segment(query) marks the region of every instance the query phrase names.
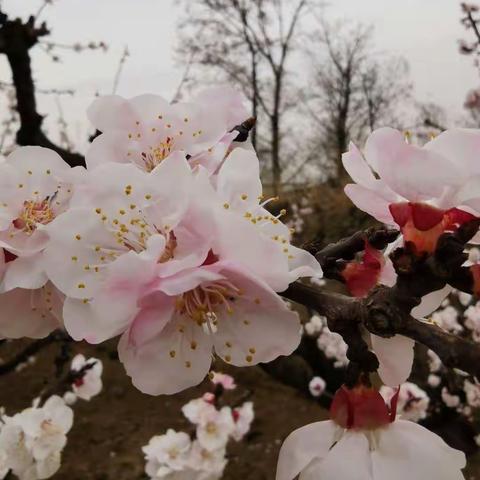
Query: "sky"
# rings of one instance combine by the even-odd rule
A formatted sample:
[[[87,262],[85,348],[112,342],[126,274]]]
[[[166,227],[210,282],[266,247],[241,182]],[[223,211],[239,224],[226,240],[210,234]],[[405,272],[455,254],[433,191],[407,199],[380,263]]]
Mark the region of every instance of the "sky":
[[[96,93],[111,93],[118,62],[126,45],[131,53],[125,64],[117,92],[126,97],[148,92],[161,94],[167,98],[172,96],[183,74],[182,68],[175,63],[173,52],[176,41],[176,25],[182,12],[179,1],[167,0],[57,0],[43,11],[41,18],[47,22],[52,32],[48,40],[63,44],[85,43],[103,40],[110,46],[108,52],[90,51],[79,54],[66,50],[57,50],[63,60],[56,64],[37,46],[32,52],[34,74],[38,87],[45,88],[74,89],[75,97],[60,97],[60,105],[70,126],[74,142],[79,145],[85,140],[88,125],[84,112]],[[379,51],[404,56],[410,64],[411,78],[415,87],[415,97],[422,102],[433,101],[445,108],[455,118],[460,115],[467,90],[480,84],[479,72],[472,66],[472,59],[458,54],[458,39],[470,37],[460,24],[460,0],[330,0],[325,15],[331,19],[347,19],[371,25],[374,30],[374,40]],[[43,0],[0,0],[3,9],[9,16],[25,16],[37,11]],[[51,96],[39,95],[39,111],[48,113],[47,126],[57,120],[58,105]],[[10,81],[10,73],[4,57],[0,57],[0,81]]]

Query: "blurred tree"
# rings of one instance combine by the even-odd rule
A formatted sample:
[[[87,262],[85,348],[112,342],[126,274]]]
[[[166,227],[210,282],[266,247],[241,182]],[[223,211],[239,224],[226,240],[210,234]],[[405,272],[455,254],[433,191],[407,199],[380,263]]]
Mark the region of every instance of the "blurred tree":
[[[408,65],[403,58],[387,58],[375,52],[372,47],[371,27],[359,25],[352,26],[338,23],[330,25],[321,22],[320,33],[315,34],[308,49],[312,67],[312,79],[310,93],[310,98],[306,98],[307,108],[317,128],[320,146],[328,160],[328,175],[332,184],[337,185],[342,181],[341,154],[347,150],[350,139],[361,142],[366,135],[374,129],[387,124],[394,126],[399,124],[399,109],[410,96],[411,86],[408,80]]]
[[[18,18],[12,19],[0,8],[0,53],[6,56],[11,72],[12,84],[4,83],[0,84],[7,93],[14,92],[16,100],[15,104],[12,96],[8,96],[8,108],[12,111],[4,122],[5,129],[0,137],[0,150],[2,152],[6,133],[10,133],[18,119],[19,127],[16,133],[16,144],[21,145],[35,145],[49,148],[59,153],[66,162],[73,166],[84,164],[83,156],[71,151],[73,147],[66,133],[66,125],[60,105],[58,103],[59,113],[60,145],[51,141],[42,129],[43,116],[37,111],[36,92],[39,92],[34,83],[31,66],[31,49],[36,46],[41,46],[53,61],[60,61],[55,51],[57,47],[80,52],[86,49],[92,50],[99,49],[106,51],[107,47],[104,42],[90,42],[86,45],[77,44],[71,45],[61,45],[43,40],[50,32],[45,22],[39,22],[39,18],[45,7],[52,3],[52,0],[44,0],[37,12],[24,21]],[[40,91],[44,93],[58,95],[66,93],[73,94],[70,90],[61,91],[52,89]]]
[[[292,106],[292,100],[287,99],[289,86],[287,80],[292,55],[298,48],[299,26],[305,14],[312,8],[321,4],[319,0],[203,0],[195,2],[184,0],[186,12],[179,28],[181,37],[177,51],[180,60],[185,64],[200,67],[200,74],[195,78],[205,78],[205,72],[213,74],[218,82],[219,71],[225,80],[238,86],[252,102],[252,116],[260,118],[258,124],[268,124],[268,130],[261,139],[258,130],[252,134],[252,142],[262,156],[269,156],[271,182],[274,195],[279,192],[282,179],[283,162],[281,157],[283,116],[286,110]]]

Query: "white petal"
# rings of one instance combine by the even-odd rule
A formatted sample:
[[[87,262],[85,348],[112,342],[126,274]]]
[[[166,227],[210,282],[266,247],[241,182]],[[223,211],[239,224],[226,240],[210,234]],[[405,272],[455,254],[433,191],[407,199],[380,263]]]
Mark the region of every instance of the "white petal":
[[[383,382],[387,385],[393,387],[397,386],[405,382],[408,378],[411,372],[414,356],[414,341],[406,337],[400,335],[396,335],[390,338],[384,338],[371,334],[372,347],[380,363],[378,372]]]
[[[460,451],[450,448],[440,437],[417,424],[409,421],[396,420],[388,428],[379,430],[378,448],[372,452],[372,459],[374,478],[393,480],[424,480],[428,479],[443,480],[461,480],[465,479],[460,470],[465,467],[465,455]]]
[[[333,444],[335,432],[337,428],[332,421],[320,421],[300,428],[289,434],[282,446],[279,455],[277,467],[276,480],[292,480],[315,458],[321,459],[325,457]]]
[[[324,459],[320,460],[316,460],[301,473],[299,480],[378,480],[373,475],[372,471],[371,456],[369,449],[369,443],[365,435],[359,432],[352,431],[345,434],[333,448],[328,453]],[[380,480],[390,480],[390,477],[379,477]]]
[[[446,285],[445,287],[439,290],[430,293],[421,298],[421,303],[413,309],[412,308],[411,315],[418,319],[422,319],[429,316],[432,313],[439,308],[444,299],[449,295],[452,290],[452,286]]]
[[[389,206],[390,202],[381,197],[375,190],[368,189],[358,184],[347,184],[344,189],[345,193],[350,199],[356,207],[372,216],[381,222],[391,225],[396,225],[389,210]]]
[[[342,155],[342,162],[345,169],[354,182],[368,188],[374,185],[375,179],[374,175],[358,148],[350,141],[349,151]]]
[[[152,309],[141,313],[153,317],[151,321],[166,325],[156,336],[139,346],[132,345],[129,339],[130,333],[126,332],[121,338],[118,349],[120,361],[124,364],[127,373],[132,379],[133,384],[142,392],[153,395],[166,394],[173,394],[200,383],[208,372],[211,363],[212,349],[211,337],[205,334],[202,328],[192,321],[184,322],[159,309]],[[169,318],[161,318],[165,315]]]
[[[7,263],[3,280],[0,284],[0,292],[5,292],[15,288],[34,289],[40,288],[46,283],[48,279],[44,271],[43,260],[42,253],[27,257],[18,257],[14,260]]]

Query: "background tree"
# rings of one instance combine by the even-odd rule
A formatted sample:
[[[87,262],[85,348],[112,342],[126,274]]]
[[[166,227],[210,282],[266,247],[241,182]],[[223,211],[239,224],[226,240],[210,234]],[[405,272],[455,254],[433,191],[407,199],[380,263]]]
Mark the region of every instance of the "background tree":
[[[205,73],[218,79],[219,74],[228,82],[239,86],[252,103],[252,116],[259,118],[259,124],[269,126],[253,133],[252,141],[263,159],[269,157],[269,174],[274,194],[279,192],[282,181],[282,171],[286,160],[282,156],[282,136],[285,113],[293,106],[290,94],[291,86],[289,79],[293,58],[298,50],[299,28],[305,13],[321,3],[317,0],[201,0],[197,2],[184,2],[186,13],[180,25],[181,40],[177,52],[181,62],[192,63],[202,79]]]
[[[367,133],[383,125],[400,125],[399,104],[409,98],[411,86],[408,80],[408,65],[404,59],[385,56],[375,52],[372,45],[372,31],[370,27],[337,23],[329,25],[321,20],[319,28],[320,34],[315,32],[308,53],[312,64],[310,98],[306,98],[308,111],[316,127],[318,146],[322,152],[323,162],[321,167],[334,185],[341,181],[341,156],[348,148],[349,141],[354,138],[358,141],[364,138]]]

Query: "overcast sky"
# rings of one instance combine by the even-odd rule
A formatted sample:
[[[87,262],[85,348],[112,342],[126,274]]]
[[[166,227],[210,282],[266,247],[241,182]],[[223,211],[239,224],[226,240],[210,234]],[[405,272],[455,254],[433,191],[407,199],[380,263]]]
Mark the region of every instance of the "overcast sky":
[[[76,141],[85,138],[86,121],[83,112],[95,93],[110,93],[119,59],[124,46],[128,45],[131,55],[125,66],[117,93],[127,96],[148,92],[158,93],[168,97],[174,92],[183,71],[175,66],[172,54],[176,39],[175,28],[180,10],[174,0],[56,0],[54,5],[47,8],[42,15],[52,30],[49,40],[61,43],[87,42],[93,40],[104,40],[110,47],[108,53],[90,52],[79,54],[59,51],[63,63],[55,64],[37,47],[32,51],[35,75],[39,87],[73,88],[77,92],[74,99],[63,98],[62,105],[65,115],[72,125]],[[424,101],[435,101],[456,116],[461,113],[461,107],[467,90],[480,83],[476,69],[472,65],[472,59],[458,54],[458,38],[469,37],[459,23],[460,9],[458,0],[331,0],[327,15],[331,18],[346,18],[370,24],[374,27],[376,43],[381,50],[402,55],[409,61],[417,99]],[[24,16],[37,10],[42,0],[0,0],[4,11],[11,16]],[[40,96],[39,101],[42,113],[55,112],[53,100]],[[10,73],[4,58],[0,58],[0,81],[9,81]]]

